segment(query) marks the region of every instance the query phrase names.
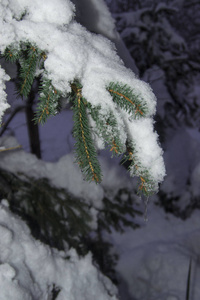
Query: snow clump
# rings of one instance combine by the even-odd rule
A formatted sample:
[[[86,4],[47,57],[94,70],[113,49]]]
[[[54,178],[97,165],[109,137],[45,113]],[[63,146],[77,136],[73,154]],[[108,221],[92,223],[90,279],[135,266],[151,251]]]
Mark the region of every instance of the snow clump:
[[[92,264],[92,258],[90,253],[84,257],[80,258],[74,249],[69,250],[67,254],[63,252],[51,248],[34,239],[31,235],[29,229],[25,223],[15,215],[10,212],[7,201],[3,200],[0,206],[0,287],[1,292],[0,297],[1,300],[13,299],[18,300],[25,300],[38,299],[42,300],[51,299],[53,287],[59,291],[56,300],[72,300],[76,299],[93,300],[96,298],[100,300],[117,300],[116,294],[117,290],[108,278],[101,274],[97,268]]]

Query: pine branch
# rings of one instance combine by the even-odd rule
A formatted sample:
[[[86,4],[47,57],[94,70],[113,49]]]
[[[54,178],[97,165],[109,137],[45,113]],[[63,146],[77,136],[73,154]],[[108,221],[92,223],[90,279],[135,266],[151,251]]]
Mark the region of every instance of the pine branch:
[[[146,111],[147,109],[143,99],[142,99],[140,95],[136,95],[132,89],[129,86],[118,83],[111,82],[108,87],[107,89],[110,93],[113,98],[113,101],[117,103],[121,108],[134,115],[136,119],[138,117],[143,117],[146,115]]]
[[[148,110],[146,103],[140,94],[138,94],[126,84],[110,82],[107,87],[107,90],[113,98],[115,112],[111,111],[103,112],[101,105],[94,107],[82,96],[82,86],[76,79],[71,85],[71,92],[70,97],[73,104],[74,116],[74,128],[73,133],[76,140],[75,145],[77,160],[82,171],[85,175],[85,179],[89,181],[92,180],[97,183],[101,181],[101,171],[97,156],[94,142],[92,138],[92,131],[103,143],[105,147],[109,147],[113,156],[124,154],[127,149],[127,154],[124,155],[123,161],[130,161],[129,170],[132,176],[138,176],[140,179],[139,191],[147,195],[156,190],[157,183],[152,180],[148,170],[143,167],[143,163],[138,159],[136,151],[134,149],[134,141],[129,141],[128,151],[126,141],[128,134],[128,128],[126,128],[123,118],[121,115],[121,109],[129,113],[131,118],[138,119],[136,118],[146,117]],[[37,68],[44,69],[44,62],[47,58],[47,54],[36,46],[29,43],[21,43],[18,50],[11,46],[6,49],[4,55],[7,60],[13,62],[18,60],[20,64],[20,71],[19,76],[20,80],[19,87],[19,95],[28,97],[35,77]],[[57,114],[59,110],[59,101],[61,94],[52,84],[51,80],[47,78],[49,73],[45,70],[40,89],[40,95],[38,103],[37,110],[34,120],[42,124],[44,124],[49,117]],[[89,126],[93,119],[96,126]],[[91,117],[89,120],[88,112]]]
[[[82,92],[80,84],[77,83],[71,84],[74,95],[74,101],[73,105],[74,115],[74,126],[73,133],[76,140],[75,146],[77,158],[77,161],[82,171],[85,175],[87,181],[93,180],[97,183],[101,182],[101,176],[102,178],[100,166],[98,161],[95,147],[92,139],[91,132],[89,125],[86,109],[85,100],[82,96]]]
[[[37,67],[43,68],[41,64],[40,66],[41,59],[43,62],[46,58],[46,55],[34,45],[30,44],[31,43],[21,44],[21,48],[19,60],[20,65],[19,78],[20,80],[18,86],[18,92],[20,96],[23,96],[27,98],[31,90],[32,85],[35,77],[36,75],[36,71]]]
[[[56,115],[59,111],[60,109],[60,105],[59,100],[61,96],[60,92],[56,90],[49,79],[45,78],[43,78],[40,88],[40,96],[38,100],[38,103],[36,115],[34,119],[35,121],[40,123],[43,124],[45,123],[48,117]]]

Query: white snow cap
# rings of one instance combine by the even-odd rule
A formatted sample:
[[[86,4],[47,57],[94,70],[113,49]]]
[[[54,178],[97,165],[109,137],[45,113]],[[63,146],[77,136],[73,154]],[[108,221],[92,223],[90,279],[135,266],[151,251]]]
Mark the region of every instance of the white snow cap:
[[[153,125],[153,120],[149,118],[145,119],[140,119],[130,123],[129,125],[131,137],[136,141],[134,146],[137,154],[138,162],[142,162],[142,166],[148,171],[152,179],[156,182],[161,182],[165,174],[165,169],[164,162],[162,158],[162,149],[159,147],[157,139],[158,139],[158,135],[154,132]]]
[[[155,113],[155,109],[156,101],[150,87],[136,78],[134,73],[125,67],[124,64],[117,54],[114,45],[108,40],[102,36],[89,33],[83,26],[73,21],[74,7],[70,1],[62,0],[57,1],[49,0],[42,2],[39,0],[35,1],[25,0],[21,1],[17,0],[6,0],[0,3],[0,10],[2,14],[0,12],[0,19],[2,23],[0,27],[0,37],[1,35],[0,50],[3,52],[8,45],[19,45],[21,41],[29,41],[36,45],[47,53],[47,58],[45,61],[45,69],[54,86],[64,94],[70,91],[70,83],[76,78],[80,80],[83,85],[83,95],[91,104],[96,105],[100,104],[104,108],[112,107],[112,98],[106,90],[106,86],[111,82],[121,82],[134,88],[137,94],[141,94],[148,106],[148,114],[151,115]]]
[[[37,0],[31,1],[33,0],[4,0],[2,4],[9,7],[12,17],[19,19],[21,18],[23,14],[27,14],[24,18],[36,23],[41,22],[54,23],[58,25],[68,24],[71,20],[74,14],[75,8],[71,1],[65,0],[47,0],[43,1]]]

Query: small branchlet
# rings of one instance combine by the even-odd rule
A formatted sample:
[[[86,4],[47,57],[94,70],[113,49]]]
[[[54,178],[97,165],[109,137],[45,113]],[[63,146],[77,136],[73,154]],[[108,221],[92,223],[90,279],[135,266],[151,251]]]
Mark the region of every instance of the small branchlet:
[[[117,103],[117,105],[131,114],[135,116],[135,118],[140,117],[145,117],[146,113],[146,106],[144,101],[141,97],[141,95],[136,95],[136,93],[129,86],[118,83],[111,82],[108,87],[107,89],[113,98],[113,101]]]
[[[43,124],[47,121],[47,117],[54,116],[59,112],[60,108],[60,101],[61,93],[52,85],[51,81],[47,78],[43,78],[42,81],[39,91],[40,91],[40,97],[39,97],[37,109],[34,121]]]
[[[18,87],[19,95],[24,97],[27,98],[30,93],[33,82],[35,77],[36,69],[36,68],[38,64],[40,55],[40,51],[34,46],[28,43],[24,45],[23,46],[20,55],[19,61],[20,65],[19,77],[20,81],[19,80]]]
[[[94,145],[94,141],[92,139],[91,132],[87,115],[85,101],[82,95],[82,88],[80,84],[75,82],[71,85],[74,96],[73,108],[74,112],[74,124],[73,133],[76,140],[75,148],[76,152],[77,161],[87,181],[94,181],[98,184],[101,180],[101,171],[97,156],[96,150]]]
[[[121,164],[123,164],[128,161],[129,162],[129,166],[128,168],[130,172],[131,176],[135,176],[139,178],[138,189],[138,193],[142,193],[146,196],[149,196],[154,193],[156,184],[151,178],[151,177],[149,174],[148,170],[144,169],[144,168],[139,160],[137,156],[137,154],[133,146],[128,145],[126,154],[124,155],[121,161]]]
[[[40,69],[44,68],[43,67],[43,63],[46,58],[46,56],[45,52],[40,50],[36,45],[32,45],[32,44],[28,42],[26,42],[20,43],[19,48],[17,48],[13,45],[10,45],[12,46],[6,48],[3,54],[6,60],[12,62],[12,63],[19,62],[19,81],[17,85],[17,89],[19,96],[23,97],[23,96],[27,98],[30,93],[33,82],[35,78],[36,74],[37,67]]]
[[[11,61],[9,62],[14,63],[19,59],[19,53],[20,51],[13,46],[8,47],[10,48],[7,47],[4,52],[3,55],[7,61]]]

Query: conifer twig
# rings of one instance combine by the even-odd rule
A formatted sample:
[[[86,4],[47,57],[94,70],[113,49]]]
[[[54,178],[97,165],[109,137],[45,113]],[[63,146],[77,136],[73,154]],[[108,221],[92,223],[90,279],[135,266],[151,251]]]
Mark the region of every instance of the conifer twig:
[[[82,96],[82,92],[80,84],[73,83],[71,86],[74,93],[75,93],[74,108],[74,136],[76,140],[76,151],[79,164],[81,169],[85,173],[87,178],[98,183],[101,181],[101,172],[100,168],[99,163],[96,157],[96,152],[90,133],[90,131],[86,111],[85,102]]]
[[[144,101],[142,101],[141,96],[136,94],[131,88],[126,85],[120,84],[122,83],[117,83],[111,82],[108,87],[107,89],[112,96],[113,97],[113,101],[117,103],[122,109],[124,109],[130,113],[133,113],[135,117],[140,116],[140,117],[144,117],[146,112],[146,106]]]
[[[31,49],[33,52],[31,60],[30,60],[27,72],[25,73],[25,77],[23,83],[19,92],[20,95],[23,95],[24,89],[26,85],[27,81],[31,80],[30,81],[30,82],[33,80],[29,79],[32,66],[35,70],[35,66],[33,66],[34,61],[35,63],[36,57],[36,51],[35,47],[32,47]]]
[[[55,89],[50,80],[44,77],[41,84],[40,89],[40,95],[37,108],[36,114],[34,120],[39,123],[44,124],[46,121],[48,117],[56,115],[60,109],[60,101],[61,93]]]
[[[18,145],[18,146],[6,148],[0,147],[0,152],[8,151],[13,150],[19,149],[23,147],[20,145]]]
[[[78,108],[79,110],[79,118],[81,129],[82,141],[83,139],[84,146],[88,161],[89,165],[93,175],[92,180],[94,180],[98,182],[99,180],[96,173],[95,173],[90,157],[88,150],[84,129],[82,116],[81,111],[81,100],[82,96],[81,93],[81,89],[77,89]]]
[[[136,103],[134,103],[131,99],[127,97],[123,94],[113,90],[114,89],[109,89],[109,91],[112,95],[112,93],[116,94],[121,97],[122,97],[126,100],[130,102],[135,108],[136,106],[136,109],[135,114],[140,113],[142,116],[143,114],[143,113],[139,108],[141,105],[140,104],[136,105]]]

